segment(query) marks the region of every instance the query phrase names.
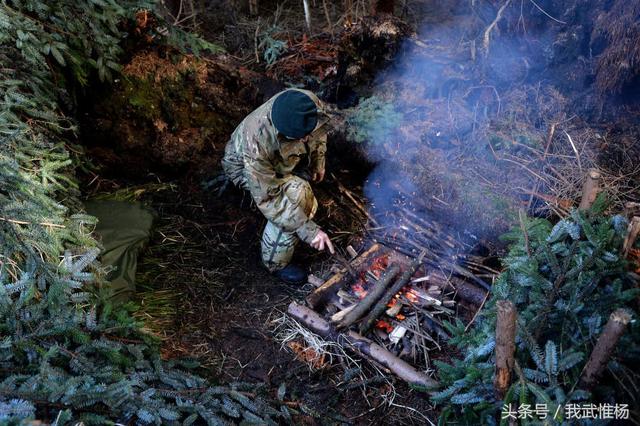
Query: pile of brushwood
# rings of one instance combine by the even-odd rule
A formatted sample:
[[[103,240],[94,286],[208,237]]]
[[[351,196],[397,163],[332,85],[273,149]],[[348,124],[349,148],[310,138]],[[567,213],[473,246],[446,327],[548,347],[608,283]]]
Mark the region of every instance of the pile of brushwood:
[[[622,307],[633,313],[639,292],[629,275],[627,262],[620,253],[628,222],[623,216],[604,215],[605,199],[601,196],[590,210],[576,210],[554,226],[546,219],[529,219],[505,237],[512,243],[508,256],[503,260],[505,269],[493,287],[491,296],[472,328],[466,330],[463,323],[449,324],[448,328],[462,355],[451,364],[439,362],[437,368],[444,388],[432,397],[433,401],[443,404],[442,418],[445,422],[454,418],[468,424],[495,424],[505,404],[511,404],[516,412],[521,404],[545,404],[548,411],[547,424],[561,424],[567,420],[563,408],[568,404],[628,404],[629,408],[638,406],[638,388],[640,380],[636,366],[640,359],[640,326],[634,320],[616,345],[618,349],[608,361],[603,377],[597,382],[586,376],[585,365],[611,314]],[[494,385],[497,303],[502,300],[512,301],[517,311],[515,362],[515,378],[503,398],[496,394]]]
[[[0,2],[0,135],[0,378],[0,424],[16,424],[33,419],[59,425],[80,422],[87,424],[189,424],[196,423],[221,424],[229,420],[271,424],[290,417],[287,408],[275,409],[257,397],[258,387],[241,385],[215,386],[190,371],[193,363],[161,361],[156,341],[144,332],[126,309],[114,309],[100,299],[98,287],[105,276],[98,262],[99,246],[90,233],[95,219],[83,214],[74,169],[80,157],[73,155],[74,122],[62,112],[73,107],[72,87],[79,88],[91,81],[117,75],[121,44],[135,26],[146,20],[150,4],[136,1],[90,0],[49,2],[38,0]],[[162,38],[150,32],[144,36]]]

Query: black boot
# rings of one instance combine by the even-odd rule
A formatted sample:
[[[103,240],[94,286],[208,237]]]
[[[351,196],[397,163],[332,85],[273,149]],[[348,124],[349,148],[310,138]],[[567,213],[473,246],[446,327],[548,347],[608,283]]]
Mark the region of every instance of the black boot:
[[[289,264],[285,268],[275,271],[274,275],[286,283],[290,284],[294,284],[298,285],[306,283],[308,275],[306,271],[301,267],[295,265]]]

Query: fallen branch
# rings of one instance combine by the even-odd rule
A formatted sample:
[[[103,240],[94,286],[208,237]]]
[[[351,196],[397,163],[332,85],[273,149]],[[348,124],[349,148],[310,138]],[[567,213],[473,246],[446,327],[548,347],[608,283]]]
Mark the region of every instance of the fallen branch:
[[[57,224],[49,222],[32,222],[13,219],[2,217],[0,217],[0,221],[3,221],[15,224],[24,225],[35,225],[33,224],[55,228],[65,228],[65,226],[60,224]]]
[[[365,206],[355,198],[351,191],[350,191],[339,182],[335,175],[332,174],[331,176],[336,184],[338,190],[350,200],[356,207],[359,210],[364,214],[375,227],[379,227],[378,223],[375,219],[369,212]]]
[[[353,331],[349,331],[345,333],[340,333],[328,322],[324,319],[316,312],[293,301],[288,308],[288,314],[309,329],[322,337],[336,342],[341,345],[352,350],[357,353],[378,363],[385,367],[402,379],[411,384],[426,388],[434,388],[438,386],[437,382],[394,355],[383,347]]]
[[[466,333],[471,326],[475,321],[478,316],[482,310],[487,299],[488,299],[489,293],[487,293],[484,299],[472,318],[469,322],[465,327],[464,332]]]
[[[512,0],[507,0],[499,9],[495,18],[491,24],[487,27],[484,33],[483,40],[483,47],[485,51],[485,54],[487,54],[489,50],[490,38],[490,34],[492,30],[496,27],[498,23],[501,19],[505,9],[508,7]]]
[[[365,314],[374,303],[380,298],[387,288],[389,284],[396,276],[400,272],[400,268],[396,264],[390,265],[371,290],[367,292],[366,296],[358,303],[354,309],[350,310],[338,324],[337,323],[338,328],[346,328],[352,324]]]

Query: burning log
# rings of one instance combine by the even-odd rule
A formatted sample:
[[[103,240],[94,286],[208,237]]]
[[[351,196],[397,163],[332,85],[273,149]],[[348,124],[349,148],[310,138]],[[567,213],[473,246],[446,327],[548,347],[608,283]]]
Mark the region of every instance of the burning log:
[[[323,337],[331,340],[350,348],[357,353],[378,363],[387,368],[399,377],[409,383],[428,388],[434,388],[438,386],[437,382],[397,357],[387,350],[374,342],[353,331],[348,331],[344,333],[340,333],[328,322],[317,313],[311,309],[293,302],[288,306],[288,314],[314,332]]]
[[[609,319],[597,341],[595,346],[583,370],[580,381],[581,387],[588,390],[592,388],[596,383],[606,366],[617,343],[624,332],[626,327],[631,320],[632,317],[630,313],[624,309],[618,309],[611,314]]]
[[[419,256],[419,258],[414,260],[407,269],[394,284],[377,303],[367,316],[360,328],[360,331],[363,335],[369,332],[370,330],[377,321],[378,317],[385,311],[387,306],[391,300],[408,283],[419,267],[422,263],[424,253]]]
[[[350,277],[345,268],[334,275],[323,284],[310,294],[307,296],[306,301],[311,308],[316,309],[320,307],[324,304],[342,287],[349,281]],[[355,260],[352,263],[353,268],[357,270],[364,264],[370,260],[381,248],[380,244],[375,244]]]
[[[369,309],[380,297],[387,288],[389,284],[396,276],[400,272],[400,268],[396,264],[390,265],[371,290],[367,292],[366,296],[356,305],[354,309],[350,310],[337,325],[340,328],[345,328],[351,325],[366,313]]]
[[[579,208],[583,210],[589,209],[595,200],[597,196],[600,191],[600,185],[601,175],[599,171],[595,169],[590,169],[588,172],[583,186],[581,202],[580,203]]]
[[[494,385],[498,398],[502,399],[506,393],[511,383],[511,373],[514,366],[515,341],[516,329],[516,319],[517,313],[514,305],[511,301],[501,300],[496,303],[497,312],[495,359],[496,365],[495,372]]]

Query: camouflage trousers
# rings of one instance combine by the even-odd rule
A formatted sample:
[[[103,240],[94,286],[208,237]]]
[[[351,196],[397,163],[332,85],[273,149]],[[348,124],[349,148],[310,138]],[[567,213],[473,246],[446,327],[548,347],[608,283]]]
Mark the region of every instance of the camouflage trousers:
[[[281,269],[287,266],[290,262],[294,253],[296,246],[300,239],[296,232],[287,231],[280,227],[269,221],[265,227],[262,235],[261,244],[261,251],[263,263],[267,269],[273,272]],[[289,176],[283,188],[286,198],[290,201],[291,205],[299,208],[303,210],[310,220],[314,218],[318,205],[317,201],[308,182],[296,176]]]

